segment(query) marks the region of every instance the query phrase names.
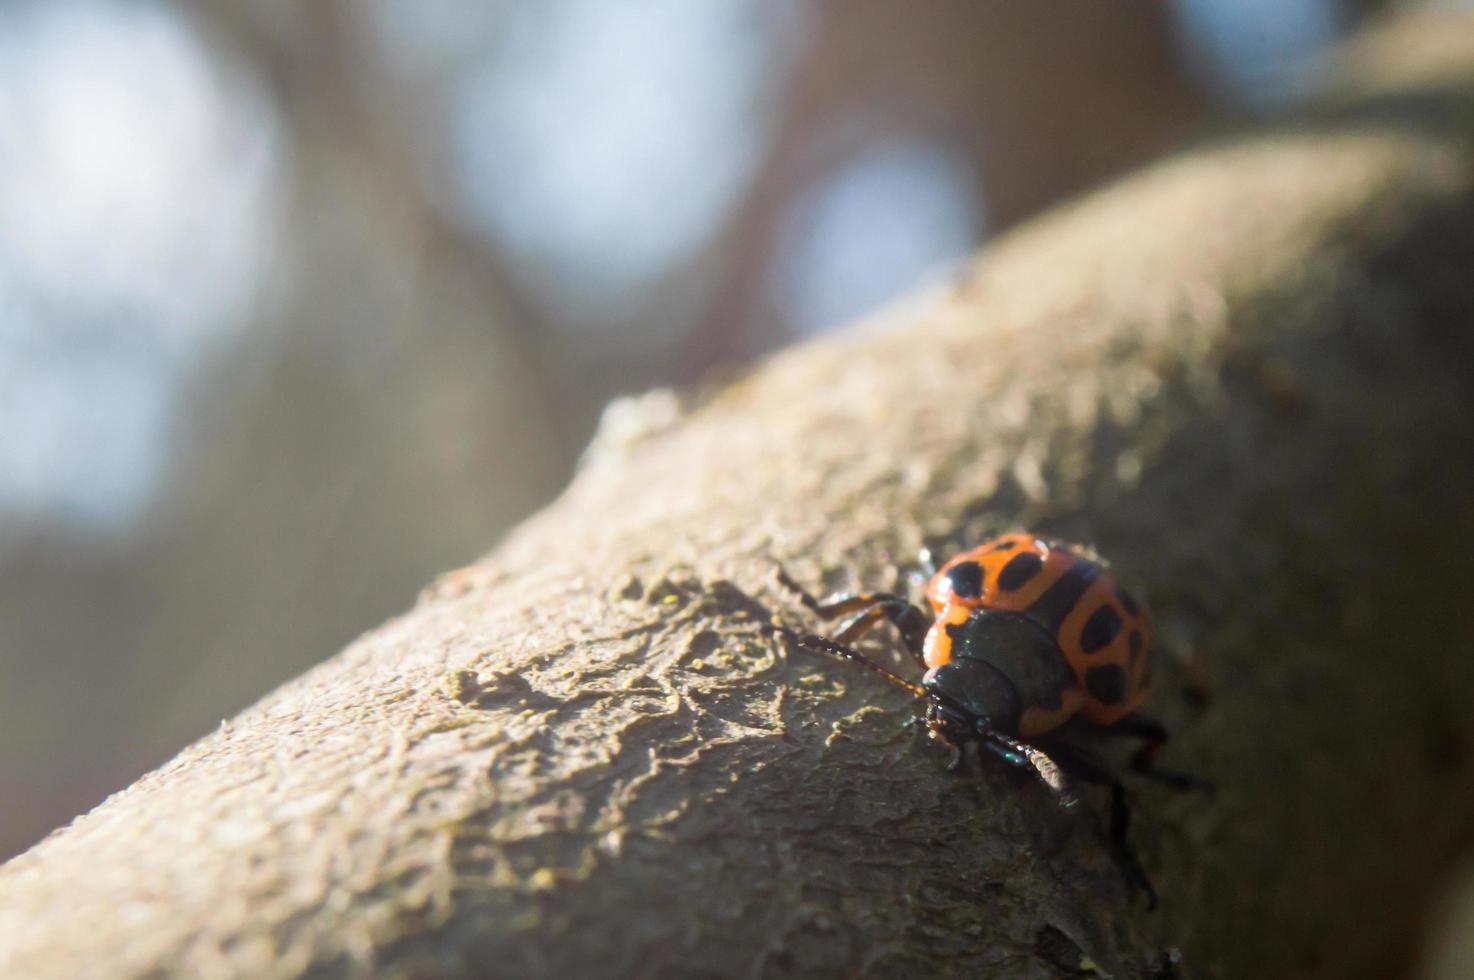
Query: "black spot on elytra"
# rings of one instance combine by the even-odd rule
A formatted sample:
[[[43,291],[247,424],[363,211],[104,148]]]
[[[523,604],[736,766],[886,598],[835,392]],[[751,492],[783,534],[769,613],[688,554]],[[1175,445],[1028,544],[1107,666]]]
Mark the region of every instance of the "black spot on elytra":
[[[1128,614],[1134,616],[1139,614],[1140,610],[1139,604],[1135,600],[1126,590],[1118,586],[1116,591],[1117,599]]]
[[[1093,667],[1086,672],[1085,685],[1091,697],[1105,705],[1119,704],[1124,698],[1127,690],[1127,677],[1125,671],[1118,665],[1111,665]]]
[[[952,568],[948,574],[949,583],[953,594],[960,598],[975,599],[981,596],[983,589],[984,575],[982,567],[978,562],[969,561],[960,563]]]
[[[1057,632],[1070,614],[1074,610],[1102,570],[1098,564],[1084,559],[1077,559],[1070,564],[1059,578],[1053,583],[1029,606],[1028,614],[1051,631]]]
[[[1006,539],[994,542],[985,549],[986,553],[1003,552],[1013,550],[1017,545],[1017,541]]]
[[[1006,591],[1012,591],[1021,587],[1041,571],[1044,565],[1043,559],[1036,553],[1031,551],[1022,553],[1012,558],[999,573],[997,583],[999,588]]]
[[[1098,652],[1114,641],[1123,627],[1122,619],[1111,604],[1103,604],[1091,615],[1081,630],[1080,643],[1082,649],[1086,654]]]

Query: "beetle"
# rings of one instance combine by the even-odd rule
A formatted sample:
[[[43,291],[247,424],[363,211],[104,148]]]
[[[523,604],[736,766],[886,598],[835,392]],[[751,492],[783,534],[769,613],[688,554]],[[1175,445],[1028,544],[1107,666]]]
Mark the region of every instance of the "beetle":
[[[1155,894],[1127,840],[1130,814],[1121,780],[1112,768],[1064,736],[1068,728],[1085,728],[1143,740],[1130,762],[1130,769],[1179,789],[1212,789],[1206,781],[1185,773],[1159,768],[1154,761],[1169,736],[1161,723],[1140,711],[1151,695],[1153,633],[1146,611],[1121,585],[1105,563],[1090,550],[1027,532],[1001,535],[956,556],[932,573],[925,589],[928,610],[893,592],[862,592],[817,599],[778,568],[778,581],[824,621],[845,617],[832,636],[778,629],[802,648],[861,664],[925,702],[925,723],[930,735],[953,747],[952,769],[960,767],[966,747],[974,745],[1011,765],[1029,769],[1068,807],[1075,802],[1064,776],[1111,787],[1110,838],[1131,878],[1155,905]],[[924,672],[920,683],[909,681],[856,650],[853,643],[885,621],[896,627],[906,651]]]

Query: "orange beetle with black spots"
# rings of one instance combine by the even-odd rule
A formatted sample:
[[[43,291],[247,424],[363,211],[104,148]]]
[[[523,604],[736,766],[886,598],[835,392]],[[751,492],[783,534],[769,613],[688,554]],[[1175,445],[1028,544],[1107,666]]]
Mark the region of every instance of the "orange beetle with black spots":
[[[1120,584],[1105,563],[1085,549],[1026,532],[1000,536],[951,559],[931,576],[926,588],[927,610],[896,594],[879,592],[839,595],[818,601],[779,570],[780,581],[823,619],[848,617],[831,637],[780,630],[803,647],[865,665],[926,701],[926,724],[932,735],[954,747],[954,767],[961,762],[963,747],[973,743],[1012,765],[1029,768],[1067,804],[1072,802],[1063,774],[1112,787],[1112,836],[1132,877],[1152,895],[1151,888],[1125,840],[1129,814],[1117,774],[1064,735],[1068,728],[1082,726],[1145,741],[1130,763],[1133,770],[1179,788],[1209,788],[1205,781],[1155,766],[1155,757],[1168,736],[1162,725],[1139,711],[1151,694],[1153,633],[1145,610]],[[907,651],[925,672],[919,684],[908,681],[855,650],[851,644],[872,628],[888,620],[898,629]]]

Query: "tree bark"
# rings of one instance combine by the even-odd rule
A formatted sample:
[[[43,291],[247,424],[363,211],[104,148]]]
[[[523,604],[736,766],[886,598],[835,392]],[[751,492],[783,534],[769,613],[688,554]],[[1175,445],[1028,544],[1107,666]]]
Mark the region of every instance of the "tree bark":
[[[784,353],[704,400],[657,393],[612,411],[571,488],[479,564],[442,578],[415,607],[183,751],[176,759],[0,869],[0,974],[17,976],[242,975],[534,976],[904,974],[946,976],[1388,976],[1407,970],[1438,874],[1469,840],[1474,789],[1474,618],[1474,465],[1474,36],[1470,20],[1407,21],[1362,49],[1336,100],[1274,125],[1205,142],[996,242],[955,285],[848,334]],[[1216,799],[1139,787],[1133,836],[1162,897],[1155,913],[1130,891],[1103,838],[1104,799],[1062,812],[1041,787],[987,764],[964,778],[945,771],[946,752],[904,726],[915,706],[872,675],[786,647],[761,626],[773,614],[800,628],[810,620],[771,578],[776,565],[816,588],[886,584],[922,544],[945,550],[1021,526],[1095,544],[1152,604],[1167,653],[1156,704],[1179,731],[1165,759],[1218,781]],[[1210,700],[1195,712],[1180,694],[1182,680],[1201,682]]]

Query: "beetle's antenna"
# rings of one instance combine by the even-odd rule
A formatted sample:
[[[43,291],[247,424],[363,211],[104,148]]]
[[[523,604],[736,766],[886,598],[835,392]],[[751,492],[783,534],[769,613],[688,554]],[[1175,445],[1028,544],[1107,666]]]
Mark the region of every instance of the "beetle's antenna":
[[[796,632],[775,621],[767,624],[772,631],[803,649],[856,663],[880,675],[893,684],[906,690],[918,698],[929,697],[926,689],[902,677],[853,648],[818,634]]]
[[[1070,791],[1060,764],[1043,750],[993,730],[989,729],[982,736],[982,745],[1013,765],[1030,768],[1041,782],[1053,792],[1064,809],[1074,807],[1079,801]]]

